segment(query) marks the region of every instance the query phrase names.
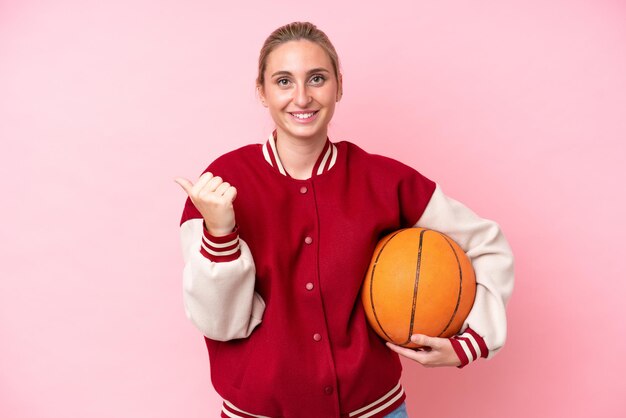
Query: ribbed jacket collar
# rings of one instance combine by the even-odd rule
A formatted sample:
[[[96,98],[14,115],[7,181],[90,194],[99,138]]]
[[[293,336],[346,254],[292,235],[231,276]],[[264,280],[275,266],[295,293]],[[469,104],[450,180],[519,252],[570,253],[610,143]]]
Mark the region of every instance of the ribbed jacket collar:
[[[326,143],[315,164],[312,171],[311,177],[318,176],[330,170],[335,165],[337,158],[337,147],[327,138]],[[291,177],[284,168],[278,154],[276,146],[276,129],[269,136],[267,142],[264,144],[262,149],[265,160],[281,174],[288,177]]]

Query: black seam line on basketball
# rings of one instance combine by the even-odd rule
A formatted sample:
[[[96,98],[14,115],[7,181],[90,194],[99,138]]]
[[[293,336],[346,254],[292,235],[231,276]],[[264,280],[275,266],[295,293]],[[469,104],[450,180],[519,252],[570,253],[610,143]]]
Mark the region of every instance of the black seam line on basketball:
[[[395,236],[401,232],[401,229],[392,235],[383,245],[377,255],[372,270],[370,277],[370,301],[372,312],[377,323],[380,329],[389,341],[394,341],[387,333],[382,326],[377,315],[374,303],[373,294],[373,286],[376,266],[381,255],[384,249],[387,245]]]
[[[408,335],[406,343],[410,342],[410,338],[413,333],[414,327],[414,321],[419,283],[423,242],[425,232],[430,231],[427,229],[423,229],[420,233],[418,247],[418,253],[416,267],[414,286],[411,315],[410,316]]]
[[[438,334],[439,338],[449,328],[455,317],[457,315],[460,304],[462,293],[462,287],[463,277],[462,270],[458,255],[454,247],[446,235],[444,238],[452,250],[456,260],[459,273],[459,290],[456,305],[448,323],[443,330]]]
[[[426,231],[424,230],[420,232],[418,244],[418,248],[416,266],[415,274],[414,287],[412,301],[412,307],[411,314],[409,320],[409,328],[408,332],[407,341],[410,341],[410,338],[413,333],[414,325],[414,320],[416,308],[417,295],[419,283],[419,279],[421,267],[421,260],[423,244],[423,238]]]

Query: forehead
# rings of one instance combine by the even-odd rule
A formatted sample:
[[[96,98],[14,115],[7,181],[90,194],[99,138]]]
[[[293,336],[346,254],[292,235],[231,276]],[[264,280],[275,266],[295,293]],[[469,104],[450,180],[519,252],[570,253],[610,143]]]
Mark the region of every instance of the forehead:
[[[322,67],[332,72],[332,61],[324,49],[316,43],[306,40],[298,40],[284,43],[274,49],[268,56],[267,61],[266,72],[270,75],[277,71],[288,71],[292,73],[305,72],[309,69]]]

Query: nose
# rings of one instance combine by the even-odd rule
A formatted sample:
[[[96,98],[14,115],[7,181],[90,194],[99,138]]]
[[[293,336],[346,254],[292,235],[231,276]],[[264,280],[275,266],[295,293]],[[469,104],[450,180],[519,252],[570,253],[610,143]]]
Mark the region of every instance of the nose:
[[[297,86],[294,92],[294,102],[297,106],[302,108],[306,108],[310,102],[311,102],[312,98],[309,93],[308,86],[305,84]]]

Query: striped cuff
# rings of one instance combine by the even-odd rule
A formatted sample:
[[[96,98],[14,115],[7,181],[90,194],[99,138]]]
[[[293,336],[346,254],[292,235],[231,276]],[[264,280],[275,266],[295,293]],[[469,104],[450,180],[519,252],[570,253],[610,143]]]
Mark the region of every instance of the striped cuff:
[[[232,232],[228,235],[217,237],[210,234],[206,227],[203,227],[203,233],[200,251],[202,255],[211,261],[216,262],[225,262],[237,259],[241,255],[238,231],[238,225],[236,225]]]
[[[461,365],[457,368],[462,368],[471,362],[476,360],[480,357],[486,358],[488,354],[488,350],[484,339],[478,335],[475,331],[468,327],[463,334],[457,335],[449,338],[455,351],[461,362]]]

